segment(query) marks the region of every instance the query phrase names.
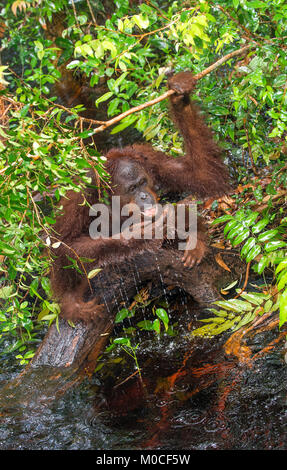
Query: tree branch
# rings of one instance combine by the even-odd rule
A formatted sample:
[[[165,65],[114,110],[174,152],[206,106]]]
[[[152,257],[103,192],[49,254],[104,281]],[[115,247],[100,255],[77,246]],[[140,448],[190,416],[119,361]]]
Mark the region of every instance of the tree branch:
[[[173,90],[169,90],[164,93],[158,97],[152,100],[132,108],[104,123],[100,126],[94,130],[94,133],[99,133],[103,131],[107,128],[115,124],[124,118],[134,113],[151,106],[167,98],[176,92]],[[214,70],[230,59],[234,57],[243,55],[256,46],[255,44],[249,44],[224,56],[201,72],[197,74],[192,77],[196,80],[200,79]],[[85,121],[89,121],[89,119],[85,119]]]
[[[197,80],[201,79],[204,76],[208,74],[212,71],[217,68],[230,59],[236,56],[240,56],[245,54],[246,53],[251,49],[255,48],[257,44],[250,44],[248,45],[243,47],[228,54],[224,56],[213,64],[201,72],[195,75],[194,76],[193,78]]]

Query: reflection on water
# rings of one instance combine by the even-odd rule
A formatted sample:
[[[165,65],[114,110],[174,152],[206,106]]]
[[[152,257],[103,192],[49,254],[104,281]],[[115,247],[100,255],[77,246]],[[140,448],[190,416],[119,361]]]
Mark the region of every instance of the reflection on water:
[[[189,339],[187,327],[178,337],[165,337],[160,342],[149,333],[143,340],[137,357],[142,368],[143,383],[139,382],[136,375],[128,378],[134,371],[134,364],[126,358],[120,363],[112,362],[91,379],[87,379],[79,386],[67,392],[64,397],[56,401],[49,401],[49,397],[43,397],[35,403],[29,402],[29,387],[37,387],[37,377],[27,388],[27,393],[22,395],[21,405],[15,403],[7,397],[1,397],[3,404],[0,416],[0,449],[96,449],[100,450],[163,449],[171,450],[180,449],[191,450],[204,449],[286,449],[287,397],[286,393],[287,373],[285,338],[275,343],[274,347],[251,363],[241,362],[234,356],[227,356],[223,346],[226,339]],[[253,334],[246,344],[255,355],[278,337],[278,328]],[[17,369],[6,360],[1,365],[0,386],[16,375]],[[41,381],[40,374],[46,371],[35,371]]]

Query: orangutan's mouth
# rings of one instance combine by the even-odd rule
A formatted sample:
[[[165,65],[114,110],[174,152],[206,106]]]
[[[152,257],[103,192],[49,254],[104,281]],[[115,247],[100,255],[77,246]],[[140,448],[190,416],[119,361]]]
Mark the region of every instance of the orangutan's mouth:
[[[158,207],[155,205],[153,206],[146,206],[148,207],[141,212],[141,213],[148,217],[152,217],[156,216],[156,215],[158,211]]]

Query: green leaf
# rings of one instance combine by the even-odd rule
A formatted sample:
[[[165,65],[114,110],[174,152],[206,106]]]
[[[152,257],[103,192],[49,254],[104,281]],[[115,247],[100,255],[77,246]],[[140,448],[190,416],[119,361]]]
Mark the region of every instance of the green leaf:
[[[246,2],[245,3],[246,7],[251,10],[258,8],[261,9],[267,9],[268,7],[268,2],[264,2],[259,0],[252,0],[254,1]]]
[[[43,50],[44,47],[42,43],[41,42],[37,40],[38,41],[34,41],[34,43],[37,49],[39,50]]]
[[[258,241],[263,242],[267,241],[271,239],[278,234],[278,230],[277,229],[273,229],[264,232],[258,236]]]
[[[279,314],[279,327],[280,329],[282,325],[287,322],[287,288],[281,295],[280,297],[279,306],[280,309]]]
[[[114,81],[113,86],[113,90],[117,93],[118,93],[120,85],[124,82],[126,77],[127,77],[128,73],[129,72],[124,72],[126,73],[121,74],[121,76]]]
[[[148,28],[149,24],[149,20],[147,15],[143,14],[139,14],[141,15],[134,15],[133,18],[135,22],[140,29],[144,29]]]
[[[117,338],[112,341],[116,344],[122,345],[126,345],[127,347],[131,347],[130,339],[125,337],[119,337],[121,338]]]
[[[78,60],[74,60],[72,61],[68,64],[67,64],[66,68],[68,69],[72,69],[76,67],[80,64],[80,61]]]
[[[137,326],[142,329],[144,330],[148,330],[149,331],[154,329],[153,324],[154,323],[150,320],[144,320],[142,321],[137,323]]]
[[[106,101],[107,100],[112,96],[114,95],[114,92],[110,91],[106,93],[99,98],[95,101],[96,106],[97,106],[102,102]]]
[[[112,129],[111,134],[115,134],[123,130],[127,127],[134,123],[138,118],[137,116],[128,116],[128,117],[123,119],[121,124],[117,125],[116,127]]]
[[[230,284],[222,289],[222,290],[226,291],[232,289],[238,282],[238,280],[236,280]]]
[[[220,334],[225,331],[231,328],[234,329],[234,325],[238,322],[240,321],[241,317],[242,316],[238,316],[234,318],[234,319],[226,321],[226,322],[219,326],[215,329],[214,328],[213,334],[216,335]]]
[[[243,326],[249,323],[254,320],[255,316],[256,318],[256,313],[254,311],[250,311],[242,317],[242,318],[239,322],[235,327],[233,330],[233,332],[237,331],[239,329]]]
[[[13,286],[5,286],[1,288],[0,289],[0,299],[9,299],[13,291]]]
[[[49,320],[50,321],[56,319],[57,315],[53,313],[42,315],[43,312],[40,313],[38,317],[38,321],[45,321]]]
[[[277,287],[279,291],[284,287],[286,286],[287,282],[287,271],[282,273],[284,274],[281,277],[279,282],[278,283]]]
[[[153,323],[153,329],[158,335],[160,332],[160,323],[159,319],[155,319]]]
[[[208,324],[204,326],[196,329],[191,332],[191,336],[212,336],[212,332],[214,329],[215,324]]]
[[[232,228],[228,234],[227,238],[231,240],[235,237],[239,237],[238,236],[243,233],[242,232],[246,231],[246,230],[243,224],[237,223],[237,225],[233,228]]]
[[[243,223],[244,223],[245,226],[248,227],[253,224],[256,220],[259,214],[258,212],[254,212],[252,213],[248,216],[246,218]]]
[[[222,323],[219,326],[218,323],[212,323],[205,325],[205,326],[192,331],[191,335],[194,336],[214,336],[234,327],[235,323],[236,323],[241,320],[241,316],[238,316],[233,319],[227,320]]]
[[[20,115],[22,118],[25,117],[28,113],[30,106],[30,104],[26,104],[21,110]]]
[[[15,253],[15,249],[11,246],[3,242],[0,242],[0,253],[5,255],[10,255]]]
[[[232,229],[238,225],[238,221],[234,219],[232,220],[230,220],[226,225],[224,229],[224,235],[227,236],[227,233]]]
[[[284,269],[280,271],[282,272],[278,273],[277,278],[277,282],[279,282],[283,275],[284,276],[287,272],[287,268]]]
[[[123,31],[124,27],[123,29],[124,24],[123,26],[123,21],[120,19],[117,20],[118,24],[118,29],[119,31]]]
[[[117,314],[115,319],[115,323],[119,323],[122,322],[125,318],[129,318],[129,314],[130,314],[129,310],[125,308],[121,309]]]
[[[231,215],[225,214],[227,215],[224,215],[216,219],[211,223],[213,224],[217,224],[222,223],[227,221],[232,220],[234,219],[232,215]]]
[[[46,277],[43,277],[41,280],[41,284],[44,290],[48,297],[51,297],[52,295],[52,290],[51,286],[50,279]]]
[[[227,310],[230,310],[236,312],[248,311],[254,308],[253,307],[249,302],[247,302],[237,299],[229,299],[231,300],[221,301],[216,301],[215,304]]]
[[[275,271],[275,274],[277,274],[282,270],[286,268],[287,268],[287,258],[285,259],[284,260],[280,262]]]
[[[264,299],[255,293],[247,293],[243,292],[240,296],[245,299],[249,302],[256,305],[261,305],[264,301]]]
[[[277,241],[273,241],[266,243],[265,247],[265,251],[267,252],[271,252],[277,250],[279,248],[285,247],[286,246],[286,242],[278,240]]]
[[[260,253],[261,251],[261,247],[259,245],[255,245],[249,252],[245,259],[247,263],[251,261],[257,257]]]
[[[86,15],[82,14],[83,15],[77,15],[77,21],[81,24],[79,25],[84,25],[87,21],[88,19]]]
[[[94,278],[97,274],[99,274],[100,271],[102,271],[102,268],[97,268],[89,272],[87,277],[90,279]]]
[[[253,226],[252,231],[255,234],[261,232],[262,229],[269,223],[269,219],[265,218],[263,219],[262,219]]]
[[[111,101],[110,102],[108,108],[108,114],[109,116],[113,116],[115,114],[119,112],[118,107],[120,103],[120,99],[118,98],[116,98]]]
[[[158,308],[155,313],[158,317],[164,324],[166,331],[168,327],[169,319],[167,312],[162,308]]]
[[[89,44],[86,43],[81,45],[76,46],[74,52],[75,56],[77,56],[81,55],[84,57],[93,56],[94,54],[94,52],[92,48]]]
[[[239,212],[238,210],[235,216],[236,220],[241,221],[239,222],[244,222],[244,221],[246,217],[246,211],[244,209],[240,209]]]
[[[220,324],[225,322],[226,320],[225,318],[221,316],[216,316],[218,317],[211,317],[206,319],[202,319],[199,321],[206,323],[213,323]]]
[[[244,245],[241,250],[241,254],[244,258],[250,250],[250,249],[254,247],[256,243],[256,239],[252,237],[248,239],[248,240]]]
[[[276,77],[275,78],[272,83],[272,86],[275,87],[283,87],[285,85],[286,81],[286,74],[282,74]]]
[[[220,317],[227,317],[228,315],[228,313],[227,312],[223,310],[219,310],[212,308],[208,309],[208,311],[210,311]]]
[[[88,130],[86,130],[78,134],[77,133],[77,137],[82,138],[80,139],[85,139],[92,136],[93,134],[94,136],[94,130],[92,129]]]
[[[248,228],[247,228],[239,235],[233,240],[232,245],[235,246],[239,245],[241,243],[249,237],[250,232]]]
[[[270,299],[265,303],[264,308],[264,312],[268,312],[267,313],[271,311],[273,305],[273,301]]]
[[[262,274],[262,273],[266,267],[268,267],[270,260],[268,256],[262,256],[257,265],[257,272],[258,274]]]
[[[102,43],[103,48],[106,50],[110,50],[111,52],[111,56],[114,58],[117,54],[116,42],[114,42],[111,40],[104,40]]]

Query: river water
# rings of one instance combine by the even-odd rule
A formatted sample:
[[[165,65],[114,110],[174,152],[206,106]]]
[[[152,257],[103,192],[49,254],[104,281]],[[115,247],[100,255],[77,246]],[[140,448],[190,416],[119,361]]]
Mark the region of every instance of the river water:
[[[224,344],[228,335],[217,338],[191,338],[187,326],[188,322],[185,317],[185,325],[179,325],[180,334],[172,337],[165,335],[159,340],[152,332],[141,335],[141,345],[136,353],[142,374],[142,381],[135,372],[135,363],[124,351],[116,351],[104,358],[105,365],[100,371],[69,391],[61,399],[34,403],[28,398],[46,370],[35,370],[35,380],[28,384],[26,392],[19,400],[4,395],[3,386],[20,372],[11,357],[3,357],[0,370],[0,398],[3,405],[0,414],[0,449],[47,450],[145,450],[149,449],[174,450],[263,450],[287,449],[287,390],[286,337],[277,342],[278,328],[264,330],[250,336],[246,344],[256,359],[247,363],[234,356],[226,354]],[[261,354],[270,343],[273,347]]]

